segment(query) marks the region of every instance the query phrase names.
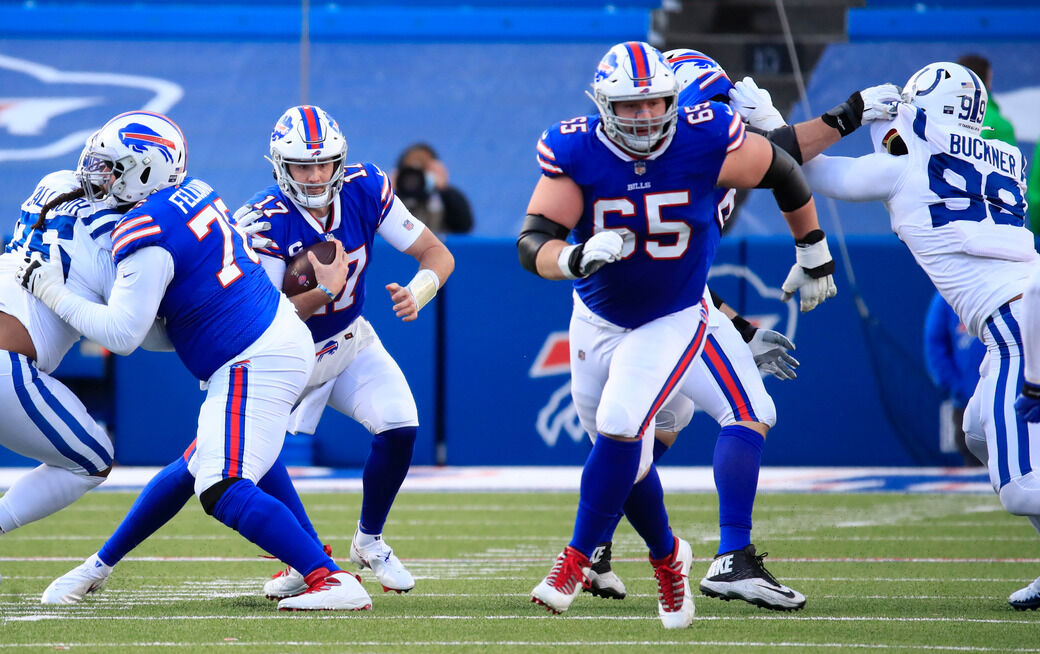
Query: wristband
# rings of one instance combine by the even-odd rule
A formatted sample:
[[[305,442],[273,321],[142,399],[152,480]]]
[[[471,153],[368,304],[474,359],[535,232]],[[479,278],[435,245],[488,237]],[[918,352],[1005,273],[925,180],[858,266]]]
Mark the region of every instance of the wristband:
[[[431,301],[438,291],[440,284],[440,280],[438,276],[433,270],[423,268],[419,270],[405,288],[413,295],[418,311]]]
[[[757,328],[740,315],[738,315],[730,319],[734,326],[740,334],[743,340],[748,343],[753,339],[754,335],[757,331]]]
[[[1023,382],[1022,395],[1031,399],[1040,399],[1040,385],[1033,384],[1027,381]]]
[[[325,293],[329,297],[330,301],[335,299],[336,295],[326,286],[320,283],[318,283],[316,287],[318,291],[319,290]]]

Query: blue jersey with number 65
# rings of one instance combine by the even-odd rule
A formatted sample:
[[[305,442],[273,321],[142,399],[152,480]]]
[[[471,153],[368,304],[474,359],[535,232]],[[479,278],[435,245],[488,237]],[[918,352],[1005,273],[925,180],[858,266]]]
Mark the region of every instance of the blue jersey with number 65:
[[[154,193],[126,213],[111,233],[115,265],[141,248],[155,246],[165,249],[174,260],[174,275],[159,306],[158,316],[165,319],[167,335],[190,372],[199,379],[206,380],[219,368],[256,341],[272,323],[281,297],[260,265],[257,254],[245,245],[242,235],[232,224],[225,205],[210,186],[201,180],[189,177],[180,184]]]
[[[574,242],[584,242],[594,234],[606,230],[615,231],[625,239],[621,259],[574,283],[580,299],[596,314],[622,327],[634,328],[652,320],[697,304],[703,296],[708,271],[722,233],[716,183],[724,158],[743,144],[746,135],[740,118],[725,104],[709,102],[679,109],[675,133],[646,158],[635,158],[622,151],[604,135],[599,116],[583,116],[556,124],[542,135],[537,147],[542,174],[550,177],[567,176],[580,187],[583,197],[583,213],[571,234]]]

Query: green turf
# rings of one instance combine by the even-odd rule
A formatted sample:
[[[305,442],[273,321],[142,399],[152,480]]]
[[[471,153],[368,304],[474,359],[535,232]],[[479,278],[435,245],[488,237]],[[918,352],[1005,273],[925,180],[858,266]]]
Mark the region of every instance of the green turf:
[[[656,615],[656,588],[641,543],[627,525],[620,528],[614,545],[615,568],[628,585],[629,597],[618,602],[581,595],[566,615],[554,617],[529,602],[529,593],[569,539],[576,503],[574,494],[403,494],[398,500],[385,536],[418,579],[416,588],[407,595],[383,594],[368,570],[361,574],[375,607],[364,613],[281,614],[259,594],[262,582],[278,565],[257,557],[258,549],[203,514],[195,502],[117,567],[105,590],[73,607],[43,607],[37,599],[48,583],[97,549],[124,514],[135,496],[127,493],[92,493],[62,513],[0,538],[0,651],[70,651],[83,652],[161,651],[340,652],[580,651],[829,652],[881,649],[886,652],[927,651],[1040,652],[1040,613],[1012,611],[1006,596],[1040,574],[1040,539],[1026,520],[1005,514],[994,496],[766,494],[757,499],[754,540],[774,575],[807,595],[807,608],[795,614],[774,613],[745,604],[696,596],[697,618],[688,630],[664,631]],[[694,590],[717,546],[716,503],[712,495],[688,494],[668,497],[673,528],[692,543],[696,559],[691,574]],[[305,495],[313,520],[344,565],[360,502],[357,494]],[[139,560],[145,557],[245,558],[241,561]]]

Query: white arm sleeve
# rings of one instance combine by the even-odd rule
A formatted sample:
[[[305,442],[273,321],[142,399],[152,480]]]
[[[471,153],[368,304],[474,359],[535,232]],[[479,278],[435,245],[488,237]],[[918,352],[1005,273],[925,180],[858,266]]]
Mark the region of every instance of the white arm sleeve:
[[[169,339],[165,329],[165,321],[157,318],[153,323],[141,344],[140,347],[148,351],[165,352],[174,351],[174,347],[172,343]]]
[[[286,262],[280,258],[259,254],[260,262],[272,283],[276,289],[281,290],[283,285],[284,277],[287,266]]]
[[[819,155],[810,161],[803,164],[803,172],[813,191],[835,199],[849,201],[886,201],[890,197],[896,186],[908,163],[908,158],[882,153],[873,153],[858,158],[838,157]]]
[[[400,200],[395,196],[389,212],[377,230],[380,235],[395,248],[402,252],[408,249],[418,238],[427,227],[420,220],[413,216]]]
[[[94,303],[70,293],[66,293],[55,309],[59,316],[87,338],[120,355],[129,354],[142,343],[154,323],[159,305],[174,274],[174,264],[171,254],[156,245],[140,249],[121,261],[117,268],[116,280],[107,305]]]

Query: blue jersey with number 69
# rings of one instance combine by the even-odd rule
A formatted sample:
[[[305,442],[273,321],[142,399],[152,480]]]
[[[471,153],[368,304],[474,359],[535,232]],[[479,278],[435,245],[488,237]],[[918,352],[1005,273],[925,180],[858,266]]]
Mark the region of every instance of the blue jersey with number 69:
[[[311,331],[315,342],[322,341],[343,331],[361,314],[365,297],[365,275],[371,259],[375,233],[389,212],[395,197],[387,175],[372,163],[358,163],[344,166],[344,183],[334,200],[329,217],[317,219],[289,199],[276,184],[256,193],[247,204],[262,211],[272,227],[262,234],[275,243],[268,248],[258,250],[261,254],[281,259],[287,263],[303,249],[324,240],[335,238],[341,242],[350,265],[345,286],[332,302],[318,309],[305,323]]]
[[[703,296],[707,276],[721,233],[716,181],[725,156],[742,145],[746,136],[741,120],[726,104],[711,102],[679,109],[675,133],[645,159],[634,158],[621,150],[604,135],[599,116],[584,116],[558,123],[544,133],[538,143],[538,160],[544,176],[567,176],[580,187],[584,201],[583,212],[571,235],[575,242],[583,242],[599,231],[612,230],[624,238],[623,258],[574,283],[578,296],[597,315],[621,327],[634,328],[660,317],[697,304]]]
[[[174,260],[174,275],[159,306],[158,316],[165,319],[167,335],[191,374],[205,381],[219,368],[256,341],[272,323],[280,300],[280,294],[271,283],[259,262],[258,255],[246,246],[240,232],[233,227],[224,203],[210,186],[201,180],[189,177],[181,184],[154,193],[126,213],[112,232],[113,257],[116,264],[142,247],[156,246],[165,249]]]

